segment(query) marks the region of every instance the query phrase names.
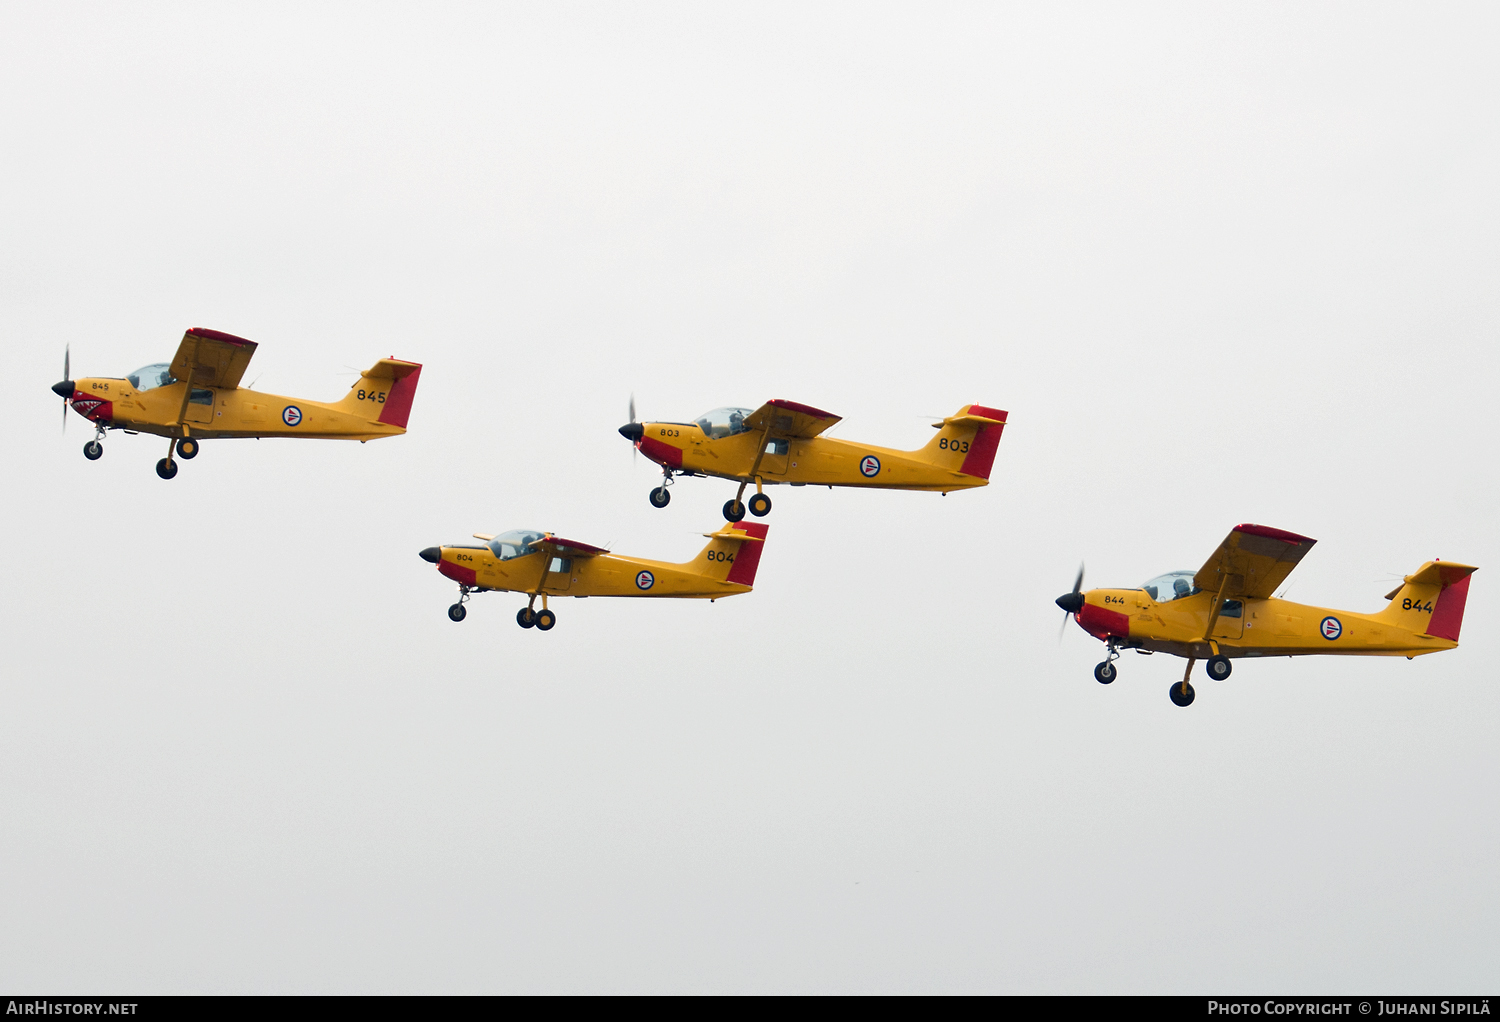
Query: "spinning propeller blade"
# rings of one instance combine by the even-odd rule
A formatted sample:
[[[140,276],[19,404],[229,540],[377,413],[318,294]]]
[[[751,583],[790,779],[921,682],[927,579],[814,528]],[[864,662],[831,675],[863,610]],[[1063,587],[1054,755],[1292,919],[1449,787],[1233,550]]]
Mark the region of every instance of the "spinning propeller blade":
[[[1064,635],[1069,617],[1078,613],[1085,602],[1081,590],[1085,574],[1084,565],[1081,561],[1079,570],[1073,587],[1070,593],[1058,598],[1055,602],[1064,612],[1064,617],[1059,634],[1059,643]]]
[[[63,381],[71,381],[70,368],[70,344],[65,345],[65,356]],[[65,435],[68,418],[68,404],[70,395],[63,397],[63,432]]]

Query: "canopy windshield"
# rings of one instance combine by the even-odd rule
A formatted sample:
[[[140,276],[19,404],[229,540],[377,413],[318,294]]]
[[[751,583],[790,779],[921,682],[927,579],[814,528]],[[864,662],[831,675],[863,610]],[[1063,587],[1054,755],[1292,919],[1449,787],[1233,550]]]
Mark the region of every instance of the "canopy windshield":
[[[1156,577],[1146,582],[1142,587],[1154,602],[1167,602],[1193,595],[1201,591],[1193,583],[1196,572],[1191,570],[1170,572]]]
[[[503,561],[517,558],[533,552],[531,545],[545,537],[545,533],[532,530],[512,530],[497,536],[487,543],[494,556]]]
[[[125,377],[137,391],[145,391],[177,382],[170,372],[170,363],[156,363],[144,367]]]
[[[752,414],[753,409],[737,407],[726,407],[712,410],[698,417],[693,421],[711,438],[719,438],[749,431],[744,421]]]

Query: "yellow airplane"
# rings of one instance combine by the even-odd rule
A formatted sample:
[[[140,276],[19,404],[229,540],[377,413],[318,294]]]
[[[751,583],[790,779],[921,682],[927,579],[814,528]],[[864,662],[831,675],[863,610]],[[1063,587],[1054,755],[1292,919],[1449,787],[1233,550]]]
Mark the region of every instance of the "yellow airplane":
[[[422,365],[394,359],[382,359],[363,374],[341,401],[327,403],[260,393],[238,385],[257,346],[255,342],[213,330],[194,327],[185,333],[172,362],[151,364],[123,378],[70,378],[70,354],[65,352],[64,380],[51,388],[64,400],[64,425],[68,406],[95,424],[96,436],[83,447],[86,459],[97,460],[103,453],[102,439],[109,428],[169,438],[168,456],[157,463],[156,471],[164,480],[173,478],[179,469],[172,453],[187,461],[197,456],[200,439],[282,437],[367,440],[404,434]]]
[[[1387,596],[1388,607],[1369,615],[1299,604],[1274,598],[1272,594],[1317,541],[1293,533],[1257,525],[1243,524],[1236,526],[1199,571],[1176,571],[1151,579],[1139,588],[1082,590],[1082,569],[1071,592],[1054,601],[1085,630],[1106,644],[1108,657],[1095,668],[1095,680],[1108,685],[1116,679],[1115,661],[1124,647],[1143,653],[1163,652],[1189,659],[1182,681],[1171,686],[1170,697],[1178,707],[1192,704],[1195,694],[1188,680],[1196,659],[1205,658],[1207,676],[1219,682],[1231,676],[1231,658],[1312,655],[1371,655],[1412,657],[1457,647],[1473,566],[1435,560],[1425,563]]]
[[[668,505],[674,475],[723,477],[740,482],[737,496],[724,504],[723,516],[732,523],[745,517],[744,491],[753,482],[756,490],[748,502],[749,513],[761,518],[771,511],[771,500],[762,490],[768,484],[847,486],[943,492],[987,485],[996,450],[1008,417],[1005,411],[968,404],[955,415],[933,424],[940,432],[924,447],[909,453],[819,436],[841,418],[813,407],[786,400],[772,400],[757,409],[730,407],[713,410],[691,422],[636,422],[633,398],[630,423],[618,429],[640,452],[662,467],[665,481],[650,493],[651,504],[659,509]]]
[[[548,607],[548,597],[581,597],[597,596],[717,599],[751,591],[769,526],[757,523],[730,524],[707,536],[710,541],[694,560],[680,564],[617,556],[602,548],[558,537],[545,531],[515,530],[498,535],[474,534],[485,546],[458,545],[424,548],[419,555],[459,585],[460,600],[448,609],[450,619],[458,623],[466,618],[465,604],[474,592],[507,591],[529,594],[528,604],[517,613],[517,623],[524,628],[552,629],[557,617]],[[539,612],[534,609],[538,597],[543,605]]]

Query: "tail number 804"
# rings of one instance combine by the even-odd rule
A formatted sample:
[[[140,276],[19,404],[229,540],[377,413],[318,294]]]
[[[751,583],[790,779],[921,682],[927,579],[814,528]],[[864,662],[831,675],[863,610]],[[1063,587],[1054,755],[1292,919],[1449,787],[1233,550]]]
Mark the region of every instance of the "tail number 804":
[[[705,558],[709,561],[726,562],[732,563],[734,559],[732,554],[727,553],[723,551],[708,551]]]
[[[967,453],[970,448],[970,441],[949,440],[948,438],[940,438],[939,445],[941,449],[953,450],[962,453]]]

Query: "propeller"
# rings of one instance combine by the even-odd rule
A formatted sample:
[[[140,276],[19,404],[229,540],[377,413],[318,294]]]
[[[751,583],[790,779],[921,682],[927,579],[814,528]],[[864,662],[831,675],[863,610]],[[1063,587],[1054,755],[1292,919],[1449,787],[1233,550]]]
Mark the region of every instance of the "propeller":
[[[1055,603],[1064,611],[1065,615],[1059,634],[1060,642],[1066,629],[1068,617],[1080,613],[1085,601],[1081,589],[1085,574],[1083,562],[1080,566],[1072,591],[1056,599]]]
[[[628,424],[619,428],[619,433],[627,439],[631,441],[633,445],[638,444],[644,434],[644,428],[637,422],[634,396],[632,392],[629,402],[629,420]],[[633,454],[633,461],[638,453],[638,447]]]
[[[53,386],[52,390],[63,398],[63,430],[65,434],[68,417],[68,410],[69,402],[74,392],[75,387],[70,375],[70,345],[65,345],[65,355],[63,380]]]

